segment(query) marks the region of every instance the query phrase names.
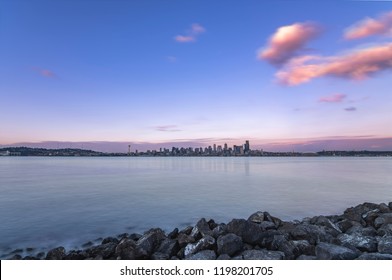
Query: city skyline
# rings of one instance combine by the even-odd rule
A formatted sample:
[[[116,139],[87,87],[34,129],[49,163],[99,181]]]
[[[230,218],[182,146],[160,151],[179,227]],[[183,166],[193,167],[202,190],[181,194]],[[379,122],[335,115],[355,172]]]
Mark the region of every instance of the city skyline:
[[[249,139],[253,147],[270,151],[371,150],[392,150],[391,80],[392,58],[392,4],[387,2],[361,1],[330,1],[313,6],[307,1],[249,1],[245,4],[233,1],[175,1],[48,1],[44,0],[30,1],[2,1],[0,12],[0,40],[0,95],[2,106],[0,113],[0,147],[22,144],[40,147],[70,146],[92,148],[107,152],[126,152],[129,144],[141,150],[175,146],[203,147],[226,142],[231,146]]]

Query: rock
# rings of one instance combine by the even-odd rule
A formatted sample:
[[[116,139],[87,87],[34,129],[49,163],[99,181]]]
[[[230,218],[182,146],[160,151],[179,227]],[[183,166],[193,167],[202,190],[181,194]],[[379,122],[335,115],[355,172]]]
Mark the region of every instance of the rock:
[[[81,246],[85,248],[93,246],[94,244],[94,243],[90,241],[85,243]]]
[[[316,243],[323,242],[328,242],[332,240],[332,236],[326,233],[324,227],[316,225],[308,224],[298,224],[294,229],[290,231],[290,234],[293,240],[308,240],[310,244],[315,245]]]
[[[139,240],[142,236],[141,234],[133,233],[129,235],[128,238],[134,240],[135,242]]]
[[[254,245],[260,244],[261,246],[263,236],[262,234],[262,230],[257,224],[247,221],[243,219],[233,219],[232,221],[227,224],[227,232],[236,234],[236,235],[241,237],[244,242]]]
[[[379,228],[380,227],[384,224],[392,224],[392,213],[384,213],[377,216],[379,217],[375,219],[374,224],[375,228]]]
[[[217,226],[219,225],[212,219],[211,219],[207,222],[208,224],[210,229],[212,230]]]
[[[10,254],[19,254],[23,253],[23,249],[17,249],[13,250]]]
[[[187,258],[185,259],[190,260],[215,260],[216,258],[216,253],[212,250],[203,250],[205,251],[201,251],[193,255],[191,255]]]
[[[63,247],[58,247],[54,249],[53,249],[48,252],[46,256],[46,260],[62,260],[65,256],[65,248]]]
[[[282,235],[274,235],[271,242],[267,244],[266,248],[272,251],[280,251],[284,253],[285,255],[285,259],[295,259],[296,256],[300,255],[298,250],[297,249],[294,245],[292,241],[287,240],[286,236]]]
[[[96,258],[98,256],[102,256],[103,259],[109,259],[112,257],[114,257],[116,251],[117,243],[111,242],[113,243],[100,244],[102,245],[95,246],[86,250],[87,255],[90,257]]]
[[[365,253],[361,255],[356,259],[359,260],[392,260],[392,254],[388,254],[374,253]]]
[[[186,246],[187,244],[195,242],[195,239],[194,238],[190,236],[180,232],[178,235],[177,240],[180,247],[181,248]]]
[[[175,240],[170,239],[166,239],[161,242],[160,246],[157,251],[158,252],[172,256],[177,255],[177,254],[180,249],[180,247],[177,241]]]
[[[247,219],[250,223],[251,222],[259,224],[264,221],[264,212],[259,211],[254,213]]]
[[[328,229],[330,234],[335,237],[339,234],[342,233],[341,229],[336,225],[331,222],[327,217],[323,216],[318,216],[311,219],[310,223],[315,225],[322,226]]]
[[[292,242],[296,249],[295,252],[300,255],[310,255],[314,256],[315,254],[315,246],[310,244],[307,240],[293,240]]]
[[[278,228],[282,223],[282,222],[279,218],[271,216],[268,212],[264,212],[264,220],[266,221],[273,222]]]
[[[376,252],[377,250],[377,242],[375,238],[373,237],[365,236],[357,234],[350,235],[346,234],[340,234],[337,238],[339,242],[340,245],[350,248],[356,248],[360,250],[361,251],[372,252]]]
[[[67,260],[83,260],[88,258],[88,253],[87,255],[86,251],[78,250],[70,250],[67,255],[62,259]]]
[[[136,244],[134,240],[126,238],[123,238],[116,247],[115,252],[116,257],[120,258],[122,260],[135,260],[138,255],[137,249],[136,248]]]
[[[207,236],[205,235],[212,236],[213,234],[212,232],[207,221],[203,218],[197,222],[196,226],[195,226],[203,237]]]
[[[346,247],[336,245],[323,242],[321,242],[316,246],[315,250],[316,254],[316,258],[319,260],[352,260],[358,257],[360,255],[355,251]]]
[[[221,236],[218,237],[217,242],[217,252],[219,255],[226,254],[230,256],[232,256],[236,253],[241,250],[243,246],[242,239],[242,238],[232,233],[228,233],[228,234]]]
[[[384,203],[380,203],[382,204],[379,204],[380,213],[390,213],[391,211],[391,210],[388,206],[388,205]]]
[[[368,212],[373,210],[378,209],[378,205],[373,203],[364,203],[353,207],[349,208],[344,211],[344,214],[343,214],[346,219],[359,222],[365,225],[362,215],[366,215]]]
[[[9,260],[22,260],[22,256],[20,254],[16,254],[12,256]]]
[[[227,226],[224,224],[220,224],[216,226],[212,231],[212,236],[216,239],[220,236],[226,234],[227,232]]]
[[[341,231],[343,233],[344,233],[350,228],[354,226],[355,224],[360,225],[360,223],[351,221],[346,219],[343,220],[336,223],[336,224]]]
[[[264,249],[262,250],[248,250],[244,251],[241,255],[243,260],[282,260],[286,257],[285,256],[283,252],[275,251],[269,251]]]
[[[177,238],[179,231],[178,227],[177,229],[176,227],[173,231],[168,234],[168,238],[173,239]]]
[[[389,202],[388,206],[391,211],[392,209],[392,202]]]
[[[185,248],[184,252],[184,256],[186,257],[190,255],[196,254],[197,252],[213,248],[215,244],[215,239],[212,237],[208,235],[206,235],[196,243],[192,243],[187,245]]]
[[[120,241],[116,238],[112,237],[107,237],[103,239],[101,243],[103,246],[103,244],[112,243],[118,244],[119,242]]]
[[[179,232],[180,233],[188,235],[190,235],[193,229],[193,227],[191,226],[187,226],[187,227]]]
[[[299,260],[316,260],[317,258],[315,256],[311,255],[301,255],[296,259]]]
[[[227,254],[221,254],[223,255],[219,255],[217,259],[218,260],[231,260],[231,257]]]
[[[26,256],[22,259],[25,260],[38,260],[40,259],[32,256]]]
[[[346,234],[353,235],[357,235],[373,237],[377,235],[377,231],[372,227],[363,227],[359,225],[352,227],[346,231]]]
[[[165,234],[161,229],[157,228],[156,229],[152,229],[146,232],[136,243],[137,248],[139,253],[143,256],[145,257],[149,257],[159,246],[162,241],[166,238]]]
[[[374,227],[374,222],[376,218],[380,215],[380,210],[378,209],[373,209],[375,210],[371,210],[362,215],[362,219],[365,221],[365,225]],[[363,226],[363,223],[362,224]]]
[[[43,252],[39,252],[36,256],[37,258],[41,259],[45,257],[45,253]]]
[[[392,224],[383,224],[377,231],[377,235],[382,236],[392,236]]]
[[[266,231],[272,229],[277,229],[277,225],[276,227],[275,223],[268,221],[264,221],[260,223],[260,226],[263,231]]]
[[[392,238],[391,236],[387,236],[379,239],[378,244],[378,252],[381,253],[388,254],[392,254]]]

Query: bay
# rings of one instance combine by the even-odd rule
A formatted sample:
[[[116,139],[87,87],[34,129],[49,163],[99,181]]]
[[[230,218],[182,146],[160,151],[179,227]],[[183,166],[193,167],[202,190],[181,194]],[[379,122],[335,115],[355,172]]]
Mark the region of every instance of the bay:
[[[38,251],[64,245],[68,249],[75,248],[88,241],[93,241],[100,237],[113,236],[124,232],[139,233],[153,227],[160,227],[168,232],[177,227],[181,228],[196,223],[201,217],[212,218],[217,222],[227,222],[234,218],[245,218],[257,211],[265,211],[284,220],[293,220],[318,215],[340,214],[348,207],[365,202],[379,203],[392,201],[392,159],[385,157],[373,158],[359,157],[283,157],[279,158],[267,157],[0,157],[0,257],[5,256],[15,249],[31,247]]]

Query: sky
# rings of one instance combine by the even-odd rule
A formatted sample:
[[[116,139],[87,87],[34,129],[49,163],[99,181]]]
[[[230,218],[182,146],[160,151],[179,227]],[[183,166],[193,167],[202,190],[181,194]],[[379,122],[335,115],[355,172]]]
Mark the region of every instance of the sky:
[[[314,151],[326,149],[349,149],[392,150],[392,1],[296,1],[169,0],[0,0],[0,146],[6,146],[23,144],[32,146],[69,147],[92,147],[96,150],[126,152],[129,144],[141,150],[150,148],[180,146],[204,147],[213,144],[241,144],[250,139],[251,147],[269,150],[283,150]]]

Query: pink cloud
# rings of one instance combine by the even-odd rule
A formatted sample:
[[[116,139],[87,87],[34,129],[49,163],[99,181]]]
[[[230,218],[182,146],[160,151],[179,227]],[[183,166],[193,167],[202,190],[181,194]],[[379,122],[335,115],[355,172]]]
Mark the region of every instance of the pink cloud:
[[[283,69],[279,71],[276,75],[280,82],[287,85],[296,85],[307,82],[315,78],[325,76],[333,76],[357,80],[361,80],[367,78],[371,75],[387,69],[392,69],[392,43],[382,45],[369,47],[369,48],[353,51],[343,55],[327,57],[303,56],[292,59],[287,63]]]
[[[272,35],[268,43],[267,47],[259,51],[258,56],[259,59],[265,60],[273,64],[278,65],[282,64],[288,60],[304,47],[305,44],[310,40],[316,37],[321,31],[318,25],[313,23],[307,22],[305,23],[296,23],[291,25],[279,27],[276,32]]]
[[[187,30],[186,35],[178,35],[174,37],[174,40],[181,43],[193,42],[196,41],[197,37],[201,34],[205,32],[205,28],[199,24],[195,23],[193,25],[192,23],[190,30]]]
[[[155,130],[159,131],[170,132],[175,132],[180,131],[182,130],[177,128],[179,127],[176,125],[165,125],[161,126],[157,126],[156,125]]]
[[[41,76],[51,78],[56,78],[57,76],[53,71],[49,70],[36,67],[32,67],[33,70],[41,75]]]
[[[371,18],[367,18],[355,24],[347,29],[344,35],[345,39],[351,40],[355,39],[359,39],[374,35],[385,35],[392,33],[392,11],[382,15],[375,19]]]
[[[319,98],[319,102],[332,103],[339,103],[343,101],[346,97],[346,95],[344,94],[335,94],[333,95]]]

